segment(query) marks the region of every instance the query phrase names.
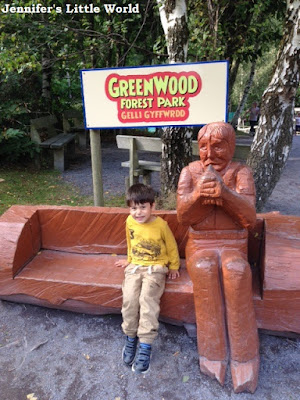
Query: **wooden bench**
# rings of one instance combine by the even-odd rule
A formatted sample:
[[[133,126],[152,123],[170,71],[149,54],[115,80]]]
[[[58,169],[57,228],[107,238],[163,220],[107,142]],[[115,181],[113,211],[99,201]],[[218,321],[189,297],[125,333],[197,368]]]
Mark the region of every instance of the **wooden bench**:
[[[62,116],[63,118],[63,129],[64,133],[73,133],[75,134],[78,141],[78,146],[81,148],[86,148],[87,144],[86,142],[87,140],[87,135],[86,130],[84,126],[83,120],[83,116],[81,111],[75,109],[71,109],[63,112]]]
[[[13,206],[0,217],[0,299],[94,314],[120,313],[122,302],[122,282],[125,270],[114,266],[116,259],[126,257],[127,251],[125,229],[125,223],[129,209],[122,208],[47,206]],[[300,217],[270,213],[258,214],[256,226],[249,235],[248,248],[248,258],[252,269],[253,287],[253,297],[258,327],[267,330],[300,333]],[[195,324],[193,286],[185,267],[185,249],[187,238],[187,227],[180,224],[177,219],[176,211],[161,210],[155,212],[167,221],[176,239],[181,259],[181,274],[179,279],[167,281],[165,292],[162,297],[160,319],[175,324]]]
[[[144,137],[134,136],[120,135],[116,135],[117,144],[118,148],[123,149],[129,149],[129,160],[121,163],[122,167],[129,168],[129,176],[125,178],[125,183],[126,189],[133,184],[138,182],[140,174],[143,178],[143,183],[151,185],[151,173],[155,171],[158,172],[161,170],[161,163],[153,161],[145,160],[140,160],[138,157],[138,151],[145,151],[150,152],[161,153],[162,149],[162,143],[160,138]]]
[[[151,185],[151,176],[152,172],[161,172],[161,162],[139,159],[139,151],[153,152],[162,154],[162,142],[160,138],[138,136],[120,135],[116,136],[117,145],[119,149],[125,149],[129,150],[129,160],[121,163],[121,167],[129,168],[129,176],[125,178],[125,185],[126,189],[133,184],[139,182],[139,176],[142,176],[143,183]],[[237,138],[235,154],[233,159],[241,161],[246,159],[249,152],[252,141],[252,138]],[[193,139],[192,144],[192,152],[193,156],[199,156],[198,141]]]
[[[31,139],[37,143],[41,149],[47,149],[53,151],[54,164],[54,168],[62,172],[66,169],[66,159],[69,154],[74,154],[75,150],[75,134],[59,132],[56,128],[56,124],[58,123],[57,119],[53,114],[48,116],[30,120],[30,133]]]

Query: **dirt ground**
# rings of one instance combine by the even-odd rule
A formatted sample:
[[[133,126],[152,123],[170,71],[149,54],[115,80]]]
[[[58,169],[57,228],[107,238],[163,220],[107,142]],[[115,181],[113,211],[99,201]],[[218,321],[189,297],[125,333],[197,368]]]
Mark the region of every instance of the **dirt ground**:
[[[258,386],[255,394],[234,394],[228,369],[224,387],[200,373],[198,362],[196,340],[188,336],[184,328],[161,323],[159,336],[153,347],[153,355],[150,372],[144,376],[137,375],[121,363],[121,353],[124,339],[120,327],[121,315],[95,316],[74,313],[21,304],[0,301],[0,400],[24,400],[28,399],[51,400],[199,400],[231,399],[248,400],[300,400],[300,338],[286,338],[273,336],[260,332],[260,351],[261,361]],[[294,138],[293,148],[286,167],[279,182],[265,207],[265,211],[279,210],[282,214],[300,215],[300,135]]]

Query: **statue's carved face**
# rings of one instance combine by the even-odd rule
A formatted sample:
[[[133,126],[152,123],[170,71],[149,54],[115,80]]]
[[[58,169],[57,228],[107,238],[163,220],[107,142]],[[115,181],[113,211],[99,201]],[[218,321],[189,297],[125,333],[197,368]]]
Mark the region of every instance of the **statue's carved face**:
[[[228,142],[222,134],[218,133],[210,132],[206,132],[202,137],[199,142],[199,149],[200,159],[205,169],[210,165],[212,165],[216,171],[221,172],[227,165],[232,157],[232,153]]]

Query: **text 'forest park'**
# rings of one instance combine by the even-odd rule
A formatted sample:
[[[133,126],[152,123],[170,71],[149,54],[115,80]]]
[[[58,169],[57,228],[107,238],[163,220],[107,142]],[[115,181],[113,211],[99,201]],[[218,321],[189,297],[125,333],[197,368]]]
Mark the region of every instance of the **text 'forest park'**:
[[[16,6],[12,3],[11,5],[7,3],[0,9],[1,13],[8,14],[48,14],[52,13],[63,14],[61,13],[70,14],[98,14],[104,11],[108,14],[117,13],[119,14],[124,13],[140,13],[140,8],[138,3],[133,4],[131,3],[126,6],[120,6],[116,3],[112,4],[103,4],[102,8],[91,3],[89,4],[74,4],[66,3],[64,7],[58,6],[54,4],[50,6],[45,6],[40,3],[34,4],[34,3],[29,6]]]

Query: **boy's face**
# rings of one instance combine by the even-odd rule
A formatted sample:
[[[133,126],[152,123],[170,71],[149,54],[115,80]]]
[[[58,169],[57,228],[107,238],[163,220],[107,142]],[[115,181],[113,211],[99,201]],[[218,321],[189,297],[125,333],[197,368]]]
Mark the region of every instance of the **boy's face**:
[[[134,204],[136,203],[131,203],[130,208],[130,214],[133,218],[133,219],[139,223],[143,224],[151,221],[153,217],[152,216],[152,212],[154,208],[154,204],[151,205],[148,201],[147,203],[142,203]]]

